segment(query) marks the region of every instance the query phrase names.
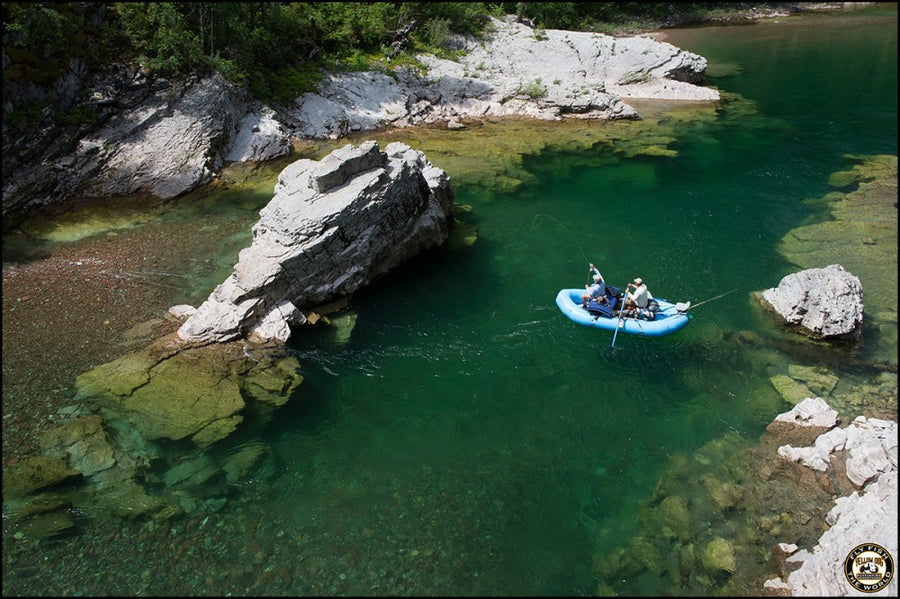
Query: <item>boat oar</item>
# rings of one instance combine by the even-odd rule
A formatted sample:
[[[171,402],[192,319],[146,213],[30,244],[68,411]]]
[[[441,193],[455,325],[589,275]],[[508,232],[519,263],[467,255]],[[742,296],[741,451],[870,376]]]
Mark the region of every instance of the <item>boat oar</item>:
[[[626,291],[623,295],[622,301],[619,306],[619,320],[618,320],[611,347],[615,348],[614,347],[615,342],[618,330],[622,327],[623,323],[624,303],[627,296],[627,286],[625,286]]]

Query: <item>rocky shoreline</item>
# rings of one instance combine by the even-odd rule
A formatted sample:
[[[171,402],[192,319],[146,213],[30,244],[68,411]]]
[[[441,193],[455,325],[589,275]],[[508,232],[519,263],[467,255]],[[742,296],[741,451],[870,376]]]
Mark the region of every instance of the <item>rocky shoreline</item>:
[[[126,70],[105,75],[101,80],[80,83],[93,91],[92,101],[105,107],[97,121],[64,132],[48,130],[30,140],[9,140],[4,135],[2,212],[5,221],[15,222],[21,214],[80,197],[95,198],[146,193],[166,201],[213,181],[228,161],[264,162],[289,153],[293,140],[308,138],[338,138],[350,133],[387,127],[442,126],[452,129],[465,126],[465,122],[513,116],[552,120],[564,118],[631,119],[640,117],[624,100],[635,98],[712,102],[719,99],[718,91],[702,86],[707,60],[647,35],[617,38],[600,34],[533,29],[510,19],[492,21],[493,34],[487,42],[471,39],[456,40],[465,52],[457,62],[424,55],[418,57],[427,73],[400,67],[390,70],[332,74],[314,94],[304,94],[287,107],[267,107],[219,75],[170,84],[148,80],[146,74]]]

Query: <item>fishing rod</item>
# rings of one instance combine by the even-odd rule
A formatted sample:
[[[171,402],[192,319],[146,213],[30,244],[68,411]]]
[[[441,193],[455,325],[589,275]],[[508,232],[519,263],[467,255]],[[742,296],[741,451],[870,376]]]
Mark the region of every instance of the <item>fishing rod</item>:
[[[691,304],[691,302],[682,303],[680,302],[676,304],[676,309],[679,311],[684,312],[691,308],[695,308],[703,304],[720,298],[725,296],[738,290],[740,288],[735,288],[731,290],[711,298],[702,301],[696,304]]]

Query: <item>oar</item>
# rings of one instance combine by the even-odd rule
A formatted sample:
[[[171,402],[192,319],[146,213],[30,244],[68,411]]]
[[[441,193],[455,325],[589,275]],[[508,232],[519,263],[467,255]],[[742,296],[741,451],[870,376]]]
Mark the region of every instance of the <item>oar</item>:
[[[624,306],[625,299],[627,296],[627,285],[625,286],[626,291],[623,295],[622,303],[619,305],[619,309],[620,313],[613,339],[611,347],[615,348],[614,347],[615,342],[618,331],[621,328],[623,320]]]

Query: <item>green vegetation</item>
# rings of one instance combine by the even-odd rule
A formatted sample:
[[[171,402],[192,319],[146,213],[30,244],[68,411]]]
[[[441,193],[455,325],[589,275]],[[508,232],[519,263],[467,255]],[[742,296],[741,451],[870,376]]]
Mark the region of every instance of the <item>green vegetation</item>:
[[[538,78],[533,81],[522,85],[517,89],[517,94],[522,94],[534,99],[545,97],[548,91],[546,86],[542,84],[541,78]]]
[[[51,96],[54,84],[70,68],[71,59],[81,60],[89,71],[99,70],[110,62],[138,65],[151,76],[176,78],[216,71],[246,87],[265,102],[284,103],[305,91],[313,91],[324,70],[359,70],[413,63],[412,53],[427,52],[452,58],[456,55],[447,46],[454,34],[481,36],[490,14],[486,3],[436,2],[303,2],[281,3],[255,2],[89,2],[51,3],[11,2],[2,4],[4,27],[4,51],[11,61],[3,70],[4,83],[34,84]],[[53,98],[46,97],[43,106],[53,105]]]
[[[148,76],[177,78],[217,71],[228,79],[248,87],[256,97],[268,103],[284,104],[306,91],[313,91],[325,70],[381,70],[389,74],[399,66],[421,68],[413,56],[424,52],[455,60],[461,51],[452,42],[458,35],[488,36],[489,16],[516,15],[531,22],[540,40],[546,28],[602,32],[685,24],[756,7],[775,7],[779,3],[511,2],[232,2],[7,2],[2,4],[4,31],[4,104],[14,105],[16,114],[5,114],[7,124],[28,122],[46,106],[67,114],[81,98],[56,98],[56,84],[79,60],[90,74],[114,63],[139,66]],[[28,105],[20,97],[9,103],[11,93],[29,86],[42,90]],[[70,121],[88,117],[83,111],[69,116]]]
[[[714,19],[725,19],[739,16],[751,9],[769,9],[780,8],[786,10],[795,9],[798,3],[706,2],[606,2],[501,2],[498,7],[500,13],[519,15],[529,20],[536,28],[597,32],[613,34],[620,34],[664,27],[682,26],[700,23]]]

